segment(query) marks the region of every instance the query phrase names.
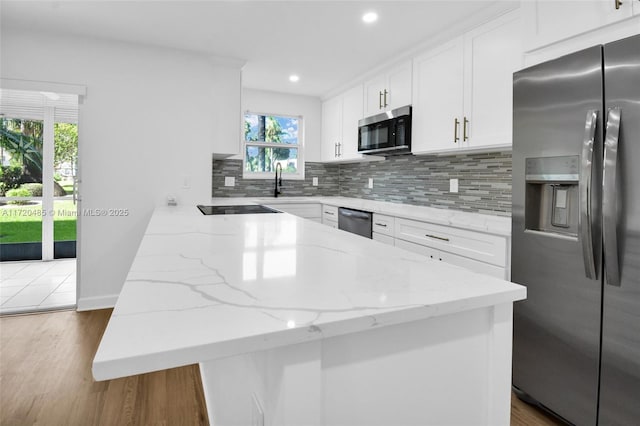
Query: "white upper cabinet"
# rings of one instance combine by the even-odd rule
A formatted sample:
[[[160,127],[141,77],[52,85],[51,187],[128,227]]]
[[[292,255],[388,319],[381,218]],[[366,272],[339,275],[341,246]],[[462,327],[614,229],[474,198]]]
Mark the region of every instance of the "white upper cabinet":
[[[463,39],[460,37],[454,40],[414,59],[413,70],[414,79],[413,88],[412,132],[412,152],[436,151],[456,148],[460,142],[460,120],[463,110]]]
[[[363,118],[363,85],[358,85],[339,95],[325,101],[322,106],[322,114],[321,157],[323,162],[376,160],[380,157],[366,157],[358,153],[357,147],[358,139],[358,121]]]
[[[512,101],[513,73],[523,68],[523,56],[520,20],[517,15],[510,15],[507,19],[494,21],[466,34],[465,41],[464,113],[462,126],[463,130],[463,146],[468,148],[512,145]]]
[[[530,0],[522,2],[525,34],[524,41],[524,50],[528,52],[610,24],[630,18],[635,14],[640,14],[640,1],[635,0],[550,1],[546,0]]]
[[[212,89],[215,94],[217,100],[214,104],[214,113],[211,119],[215,130],[215,137],[212,143],[213,158],[225,158],[242,153],[242,144],[241,140],[244,136],[241,132],[242,127],[241,98],[241,70],[238,68],[226,67],[216,67],[213,81],[214,86]]]
[[[512,127],[512,73],[522,68],[523,60],[519,10],[502,16],[414,59],[412,153],[438,153],[461,150],[489,150],[511,147]]]
[[[365,82],[364,87],[364,116],[368,117],[374,115],[393,109],[411,104],[412,86],[412,69],[411,62],[405,62],[391,69],[387,72]]]
[[[329,99],[322,104],[321,147],[321,157],[322,161],[335,161],[338,157],[338,143],[342,137],[342,96],[338,96]]]
[[[342,94],[343,105],[342,114],[342,137],[339,152],[339,160],[346,160],[362,158],[363,155],[358,153],[358,123],[363,117],[363,86],[359,85]]]

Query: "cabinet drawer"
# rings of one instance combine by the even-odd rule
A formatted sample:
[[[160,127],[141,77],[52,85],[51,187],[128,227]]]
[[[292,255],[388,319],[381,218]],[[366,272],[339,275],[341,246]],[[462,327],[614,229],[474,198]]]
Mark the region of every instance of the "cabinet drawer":
[[[271,207],[277,210],[292,214],[293,215],[309,219],[317,218],[321,218],[321,205],[319,204],[288,203],[278,204],[269,204],[268,207]]]
[[[322,213],[323,223],[328,220],[331,221],[338,221],[338,207],[329,205],[322,205]]]
[[[417,221],[406,219],[396,218],[395,225],[395,238],[430,247],[466,257],[475,260],[503,267],[506,266],[507,243],[506,238],[482,233]]]
[[[382,234],[376,232],[372,232],[372,239],[383,243],[386,244],[393,246],[395,245],[395,240],[396,239],[391,236]]]
[[[395,218],[391,216],[388,216],[374,213],[373,216],[372,230],[374,233],[383,234],[389,236],[394,236],[394,226]]]

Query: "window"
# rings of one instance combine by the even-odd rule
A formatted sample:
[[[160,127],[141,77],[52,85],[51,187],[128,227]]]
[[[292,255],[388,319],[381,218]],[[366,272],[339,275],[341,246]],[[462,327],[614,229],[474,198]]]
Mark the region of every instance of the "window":
[[[243,177],[260,179],[273,178],[277,163],[281,165],[284,177],[291,179],[304,179],[304,169],[302,135],[302,117],[261,114],[247,112],[244,116],[244,170]]]

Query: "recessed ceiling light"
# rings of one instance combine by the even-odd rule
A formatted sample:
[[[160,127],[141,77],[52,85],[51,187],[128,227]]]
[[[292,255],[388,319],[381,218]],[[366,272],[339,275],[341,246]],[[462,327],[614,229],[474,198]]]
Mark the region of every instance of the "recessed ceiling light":
[[[299,76],[297,75],[290,75],[289,80],[292,82],[298,82],[299,80]]]
[[[378,20],[378,16],[376,12],[367,12],[362,16],[362,20],[366,23],[372,23]]]

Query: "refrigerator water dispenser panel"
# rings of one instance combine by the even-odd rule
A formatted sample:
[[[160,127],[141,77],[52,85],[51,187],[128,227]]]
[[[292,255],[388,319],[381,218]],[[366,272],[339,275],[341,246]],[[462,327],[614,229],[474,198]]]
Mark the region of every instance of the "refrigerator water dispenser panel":
[[[579,215],[579,174],[580,156],[564,156],[559,157],[527,158],[525,168],[526,193],[525,198],[525,230],[573,237],[577,238]]]

